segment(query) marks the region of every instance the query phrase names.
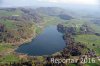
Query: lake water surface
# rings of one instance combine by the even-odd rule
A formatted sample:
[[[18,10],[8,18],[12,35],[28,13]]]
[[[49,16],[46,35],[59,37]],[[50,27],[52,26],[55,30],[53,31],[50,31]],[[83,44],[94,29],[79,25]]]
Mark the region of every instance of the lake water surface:
[[[42,55],[49,55],[59,51],[63,49],[65,46],[64,40],[62,38],[62,34],[57,31],[57,27],[55,26],[48,26],[50,27],[46,27],[43,32],[34,39],[33,38],[32,42],[25,44],[21,45],[16,51],[16,52],[23,53],[30,55],[35,55],[33,56],[39,55],[37,56]]]

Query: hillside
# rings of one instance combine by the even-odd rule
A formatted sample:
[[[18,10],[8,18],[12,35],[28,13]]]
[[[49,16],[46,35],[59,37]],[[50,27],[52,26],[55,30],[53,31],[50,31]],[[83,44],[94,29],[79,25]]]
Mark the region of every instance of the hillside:
[[[62,38],[66,38],[64,40],[68,41],[69,43],[69,45],[64,48],[64,49],[59,52],[58,53],[55,57],[59,57],[59,54],[60,52],[61,58],[62,56],[67,57],[76,58],[76,56],[79,57],[90,49],[90,51],[92,50],[95,52],[96,56],[100,56],[100,44],[99,46],[100,40],[100,25],[98,17],[95,17],[94,15],[94,18],[87,14],[81,14],[77,12],[78,13],[71,11],[67,11],[67,9],[64,9],[56,7],[40,7],[38,8],[0,8],[0,63],[4,64],[7,63],[11,63],[16,65],[20,63],[20,65],[25,63],[28,64],[32,64],[33,62],[33,66],[35,66],[34,64],[36,63],[36,65],[39,63],[40,63],[40,66],[43,65],[43,61],[45,61],[46,64],[50,64],[48,58],[51,57],[52,57],[52,55],[47,57],[45,56],[38,56],[34,57],[29,56],[26,54],[18,54],[14,51],[21,45],[31,41],[41,33],[44,28],[50,26],[50,25],[54,25],[61,28],[57,28],[57,29],[61,34],[62,32]],[[76,66],[76,64],[67,64],[64,66]],[[93,65],[100,66],[99,61]],[[92,66],[91,64],[87,64],[84,66]],[[67,35],[70,33],[72,35]],[[74,38],[75,40],[75,41],[73,40]],[[67,43],[66,41],[65,45]],[[85,17],[87,16],[88,18]],[[72,43],[69,42],[71,41]],[[65,50],[67,49],[68,51]],[[69,51],[72,50],[74,51]],[[93,14],[91,15],[93,16]],[[16,63],[13,63],[14,62]]]
[[[59,23],[63,21],[64,23],[64,21],[72,19],[72,17],[68,15],[66,14],[68,13],[65,14],[64,10],[60,8],[51,8],[47,7],[49,8],[38,8],[34,9],[30,8],[6,8],[0,9],[0,32],[1,36],[0,37],[1,37],[0,41],[2,42],[13,43],[17,44],[15,43],[20,42],[24,40],[25,39],[31,38],[33,34],[34,38],[36,36],[35,32],[37,27],[39,26],[37,25],[43,26],[45,26],[40,24],[46,24],[44,25],[52,23],[54,24],[55,23]]]

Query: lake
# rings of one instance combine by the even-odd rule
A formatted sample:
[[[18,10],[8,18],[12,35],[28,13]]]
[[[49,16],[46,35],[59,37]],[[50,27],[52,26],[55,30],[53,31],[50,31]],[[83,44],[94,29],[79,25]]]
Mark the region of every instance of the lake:
[[[50,27],[46,27],[43,31],[44,32],[40,32],[42,33],[40,34],[29,43],[24,44],[19,47],[16,51],[16,52],[23,53],[34,56],[46,55],[50,55],[61,50],[65,47],[65,45],[64,41],[62,37],[62,34],[57,31],[57,27],[55,26],[48,26]]]

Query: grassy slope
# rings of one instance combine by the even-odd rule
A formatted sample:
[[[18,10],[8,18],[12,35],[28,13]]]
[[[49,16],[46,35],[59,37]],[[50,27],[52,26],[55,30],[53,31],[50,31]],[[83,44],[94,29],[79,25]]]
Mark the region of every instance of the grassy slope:
[[[7,63],[16,61],[17,63],[19,61],[18,57],[14,55],[11,53],[15,47],[9,44],[5,44],[3,43],[1,44],[0,42],[0,53],[2,54],[3,52],[3,56],[1,57],[0,58],[0,64],[3,63]]]
[[[11,29],[16,27],[16,26],[12,20],[6,20],[0,19],[0,23],[4,24],[6,27],[7,28]]]
[[[0,59],[0,63],[6,63],[15,62],[19,62],[19,58],[12,54],[10,54],[5,56],[1,58]]]
[[[2,43],[2,45],[0,42],[0,52],[11,49],[14,47],[12,46],[11,45]]]
[[[0,16],[8,16],[17,15],[21,15],[23,13],[18,9],[14,11],[9,11],[9,12],[4,10],[0,10]]]
[[[100,37],[95,35],[77,35],[75,38],[75,40],[83,43],[87,45],[87,47],[88,47],[95,50],[99,56],[100,54]],[[95,44],[95,46],[92,45]]]
[[[45,22],[44,26],[55,25],[57,25],[59,23],[63,23],[67,21],[67,20],[60,19],[59,17],[49,16],[45,16],[44,19],[44,24]]]
[[[76,37],[75,35],[75,40],[84,44],[89,48],[95,50],[95,51],[98,57],[99,55],[100,57],[100,37],[95,35],[77,35]],[[83,66],[98,66],[100,62],[100,61],[96,60],[96,63],[88,63]],[[95,46],[92,45],[95,44]]]

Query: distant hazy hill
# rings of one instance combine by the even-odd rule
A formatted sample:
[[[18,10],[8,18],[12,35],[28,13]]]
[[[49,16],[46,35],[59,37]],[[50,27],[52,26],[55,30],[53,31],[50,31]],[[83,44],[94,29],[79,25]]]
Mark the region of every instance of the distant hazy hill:
[[[53,16],[58,17],[65,20],[69,20],[72,19],[72,16],[67,13],[66,10],[62,9],[63,8],[51,7],[42,7],[34,9],[30,8],[10,8],[0,9],[0,12],[1,16],[0,17],[2,17],[6,16],[8,18],[14,16],[12,17],[16,17],[15,18],[20,20],[24,19],[29,21],[30,20],[34,20],[34,22],[42,22],[43,21],[43,17],[46,16]],[[21,18],[22,19],[20,19],[20,18]]]

